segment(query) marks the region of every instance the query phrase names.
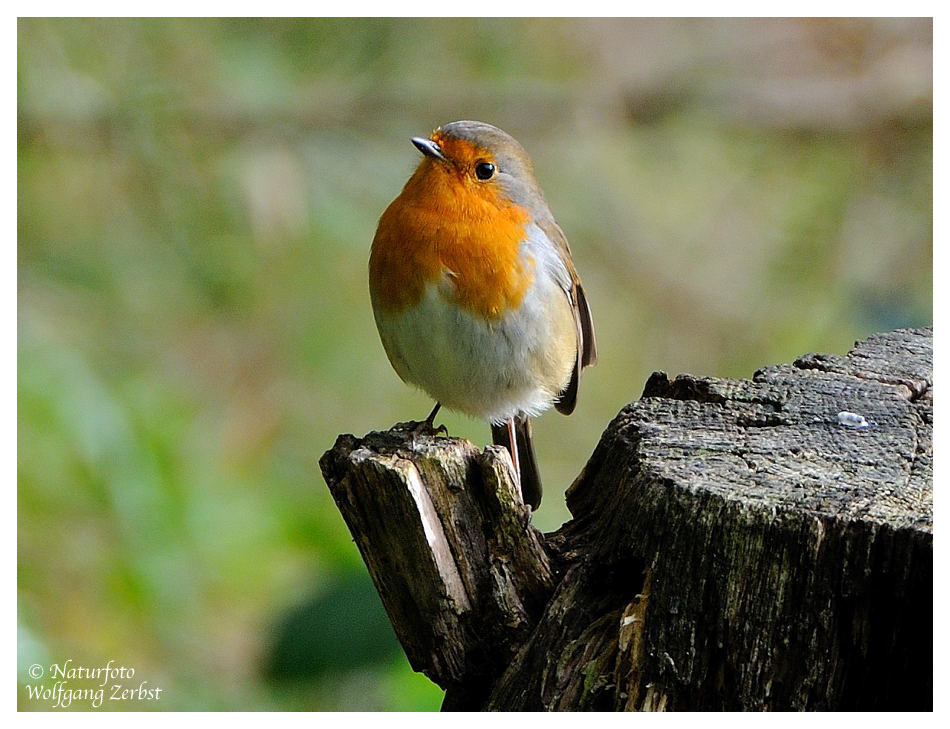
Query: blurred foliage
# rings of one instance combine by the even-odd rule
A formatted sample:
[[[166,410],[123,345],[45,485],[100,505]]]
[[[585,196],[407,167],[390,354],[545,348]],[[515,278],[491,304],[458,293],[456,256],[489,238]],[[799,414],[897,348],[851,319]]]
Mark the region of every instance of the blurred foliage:
[[[602,359],[585,377],[574,416],[546,415],[535,426],[547,497],[536,523],[551,530],[568,517],[560,494],[585,461],[603,427],[655,369],[734,376],[811,351],[845,352],[854,340],[877,330],[930,323],[932,315],[932,28],[929,20],[93,20],[21,19],[18,24],[18,558],[20,707],[48,709],[25,693],[31,663],[124,664],[164,692],[162,700],[107,706],[112,709],[436,709],[442,692],[409,668],[318,470],[317,459],[341,431],[361,433],[425,415],[432,404],[393,375],[376,337],[365,281],[368,251],[377,219],[418,159],[407,139],[455,118],[495,122],[526,144],[551,205],[570,240],[594,310]],[[449,431],[485,443],[488,427],[448,413]]]

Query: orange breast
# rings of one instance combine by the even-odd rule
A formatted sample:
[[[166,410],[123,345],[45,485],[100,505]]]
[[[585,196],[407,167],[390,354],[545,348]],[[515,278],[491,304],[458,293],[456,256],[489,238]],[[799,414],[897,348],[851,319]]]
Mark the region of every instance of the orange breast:
[[[533,265],[521,262],[518,252],[529,217],[523,210],[501,198],[493,187],[467,179],[452,168],[428,158],[422,162],[401,193],[382,215],[373,244],[370,260],[370,284],[375,301],[387,311],[398,312],[419,302],[427,286],[446,275],[454,285],[454,299],[460,307],[489,319],[498,319],[508,310],[519,306],[533,277]]]

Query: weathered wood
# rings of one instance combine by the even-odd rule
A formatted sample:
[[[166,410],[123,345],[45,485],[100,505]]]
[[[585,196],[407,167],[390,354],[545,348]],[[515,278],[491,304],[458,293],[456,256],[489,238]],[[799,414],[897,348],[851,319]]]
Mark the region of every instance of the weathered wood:
[[[930,709],[932,702],[932,330],[923,328],[872,336],[844,357],[813,355],[758,371],[751,381],[653,374],[640,401],[625,407],[608,427],[593,455],[566,495],[573,519],[543,541],[528,524],[512,483],[507,454],[448,438],[412,437],[404,430],[357,439],[344,435],[322,461],[328,483],[358,543],[412,664],[448,689],[446,707],[503,710],[736,710]],[[446,542],[423,538],[426,524],[440,526]]]
[[[475,695],[482,701],[492,678],[496,677],[535,623],[553,588],[552,574],[540,533],[529,525],[530,512],[520,501],[520,493],[513,481],[510,460],[502,448],[492,446],[482,451],[466,440],[419,435],[414,430],[415,423],[400,424],[387,433],[372,433],[362,440],[344,434],[321,461],[325,477],[367,565],[411,665],[445,688],[455,687],[461,696]]]

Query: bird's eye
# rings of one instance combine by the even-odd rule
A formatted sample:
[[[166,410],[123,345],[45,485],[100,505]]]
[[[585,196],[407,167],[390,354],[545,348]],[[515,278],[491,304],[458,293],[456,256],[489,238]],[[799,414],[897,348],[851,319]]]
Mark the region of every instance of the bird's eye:
[[[493,163],[487,162],[479,162],[475,167],[475,173],[477,178],[481,180],[486,180],[490,179],[494,176],[496,169]]]

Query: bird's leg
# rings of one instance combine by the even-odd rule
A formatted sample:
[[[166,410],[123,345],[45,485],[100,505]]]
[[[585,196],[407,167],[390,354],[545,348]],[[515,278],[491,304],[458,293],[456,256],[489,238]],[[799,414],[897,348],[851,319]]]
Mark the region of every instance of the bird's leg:
[[[516,476],[518,480],[519,488],[521,483],[520,472],[520,466],[518,453],[516,429],[515,426],[515,419],[512,418],[507,421],[507,428],[510,445],[509,451]]]
[[[428,416],[425,421],[426,426],[430,429],[434,429],[434,420],[437,414],[441,408],[441,402],[436,402],[432,410]]]
[[[417,424],[414,430],[414,435],[431,434],[437,434],[441,433],[447,435],[447,430],[444,425],[434,426],[434,420],[441,407],[441,403],[436,402],[434,407],[426,419],[422,422]]]

